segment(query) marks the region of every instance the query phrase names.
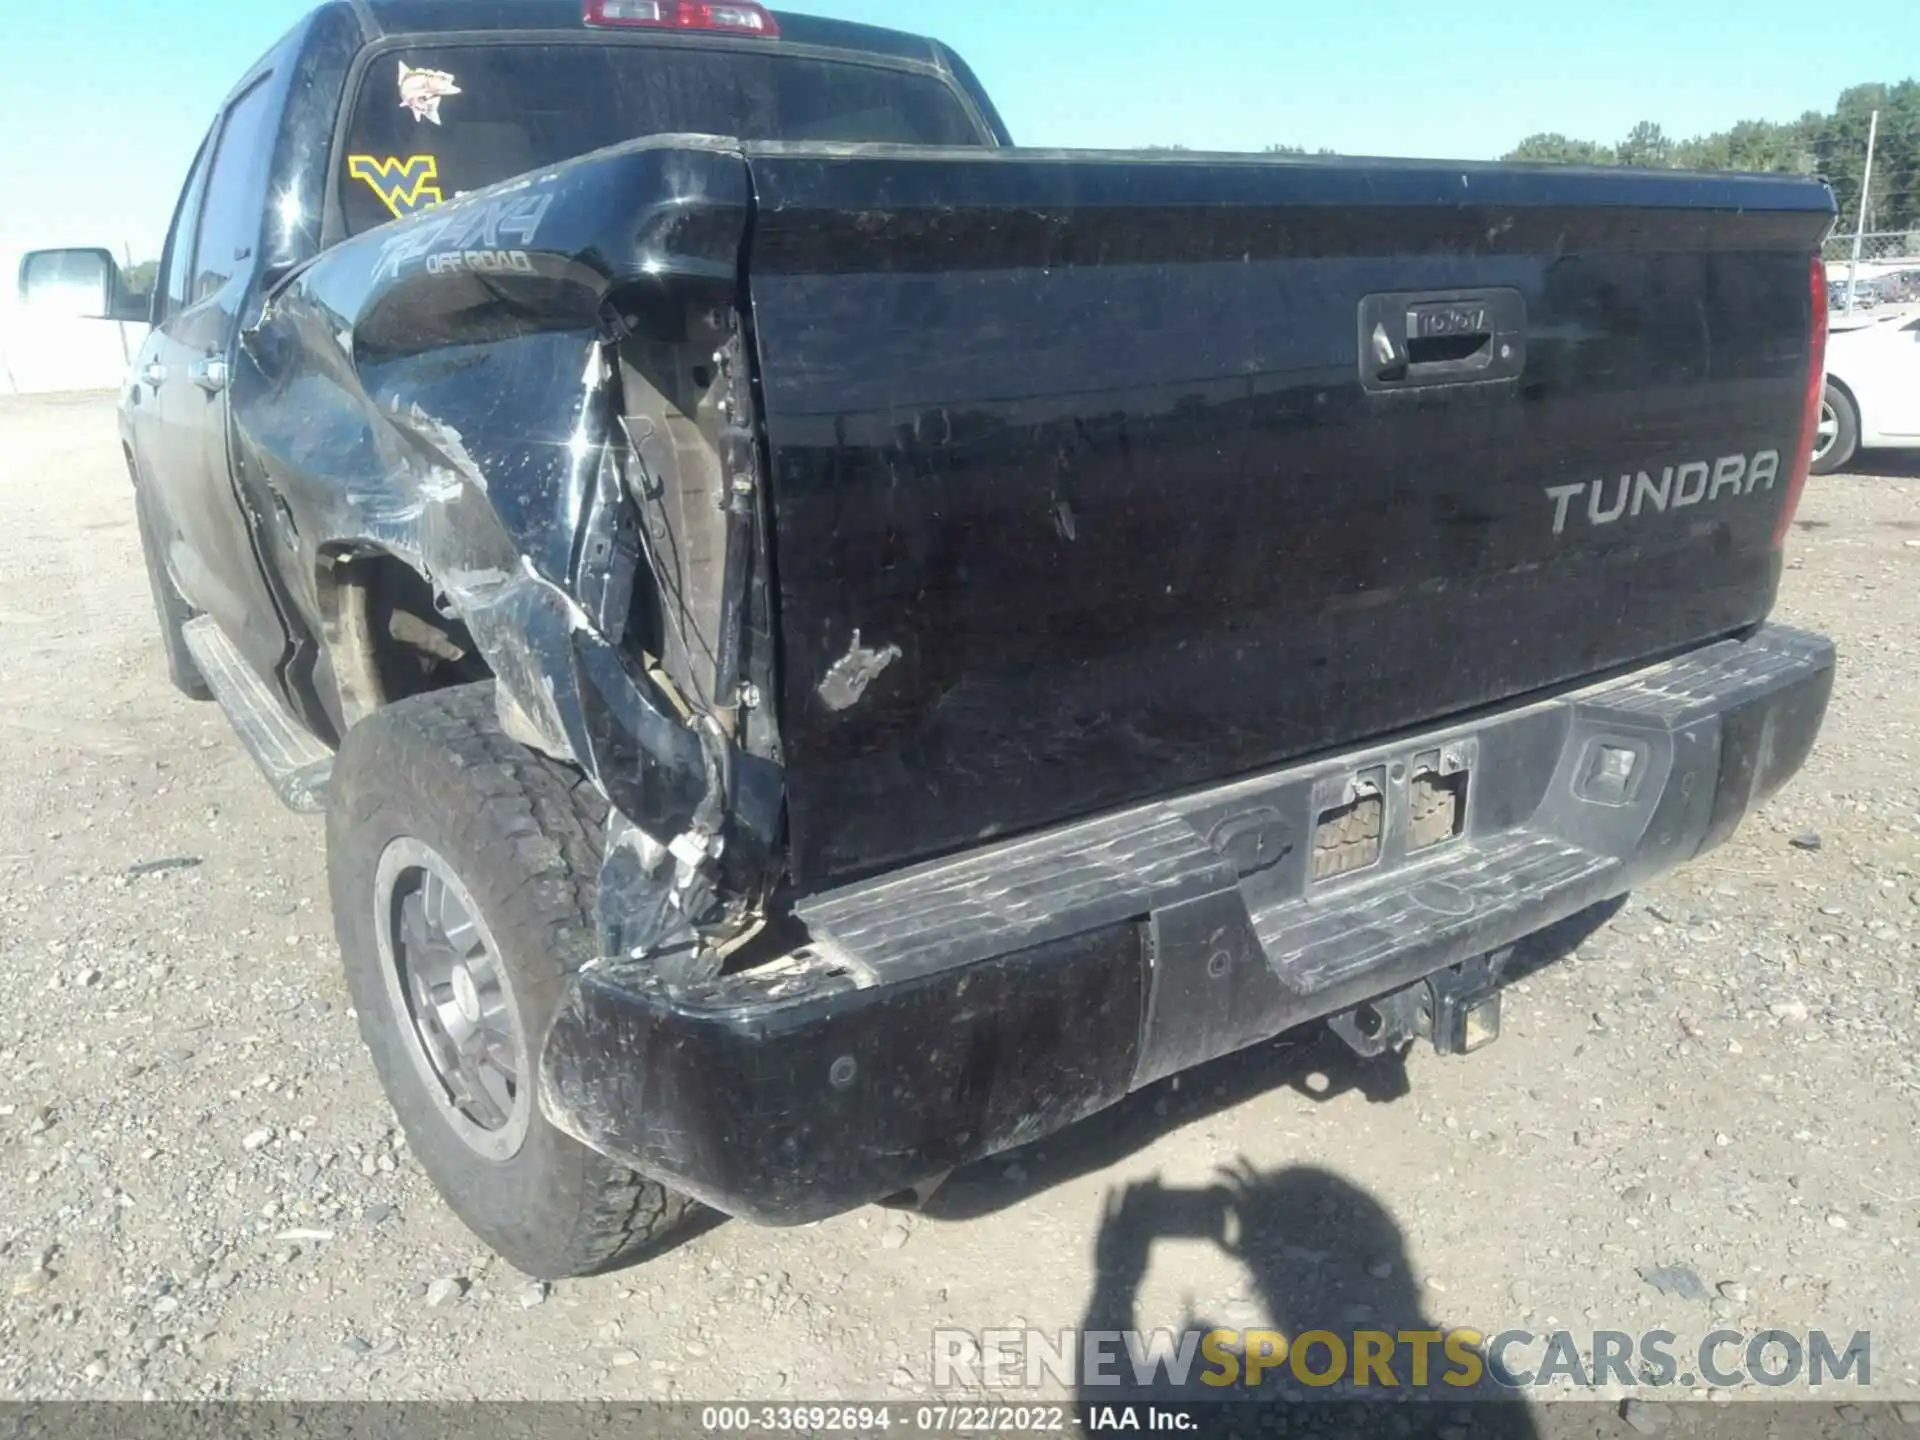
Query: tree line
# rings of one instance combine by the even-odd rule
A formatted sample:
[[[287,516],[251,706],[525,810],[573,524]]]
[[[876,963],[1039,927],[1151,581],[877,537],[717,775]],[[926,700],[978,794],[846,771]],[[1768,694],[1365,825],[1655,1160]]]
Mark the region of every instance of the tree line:
[[[1920,230],[1920,82],[1910,79],[1893,84],[1864,84],[1843,90],[1831,112],[1811,110],[1792,121],[1745,120],[1722,132],[1676,140],[1653,121],[1638,122],[1619,143],[1607,144],[1548,131],[1530,135],[1501,158],[1505,160],[1589,165],[1800,173],[1821,176],[1832,185],[1846,230],[1857,221],[1871,114],[1879,110],[1879,125],[1866,218],[1868,231]],[[1266,145],[1267,154],[1306,155],[1302,146]]]
[[[1910,79],[1894,84],[1862,84],[1843,91],[1831,112],[1809,111],[1793,122],[1743,121],[1726,131],[1682,140],[1671,139],[1656,122],[1642,121],[1613,146],[1550,132],[1529,136],[1502,159],[1515,161],[1819,174],[1832,185],[1846,229],[1857,220],[1871,113],[1877,109],[1880,117],[1866,221],[1868,231],[1920,229],[1920,82]]]

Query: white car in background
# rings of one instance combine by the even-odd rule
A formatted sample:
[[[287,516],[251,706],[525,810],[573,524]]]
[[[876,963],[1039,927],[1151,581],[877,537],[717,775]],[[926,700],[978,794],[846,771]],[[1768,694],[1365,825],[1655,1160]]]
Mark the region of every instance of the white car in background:
[[[1824,475],[1843,468],[1862,448],[1907,447],[1920,449],[1920,306],[1904,305],[1891,308],[1832,315],[1827,351],[1827,377],[1811,470]]]

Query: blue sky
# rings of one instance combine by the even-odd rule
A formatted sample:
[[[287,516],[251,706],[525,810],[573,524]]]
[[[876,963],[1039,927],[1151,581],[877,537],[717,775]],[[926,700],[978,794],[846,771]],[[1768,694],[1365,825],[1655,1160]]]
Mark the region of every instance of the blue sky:
[[[1681,137],[1749,118],[1786,118],[1830,104],[1844,85],[1920,74],[1920,4],[1892,3],[1855,16],[1793,0],[1364,0],[1360,3],[1289,3],[1273,0],[800,0],[788,7],[938,34],[966,55],[996,98],[1020,143],[1124,148],[1154,143],[1248,150],[1279,142],[1358,153],[1489,159],[1532,131],[1555,130],[1611,141],[1645,117]],[[99,243],[155,254],[186,163],[214,108],[240,72],[305,8],[309,0],[11,0],[0,69],[0,253],[38,244]]]

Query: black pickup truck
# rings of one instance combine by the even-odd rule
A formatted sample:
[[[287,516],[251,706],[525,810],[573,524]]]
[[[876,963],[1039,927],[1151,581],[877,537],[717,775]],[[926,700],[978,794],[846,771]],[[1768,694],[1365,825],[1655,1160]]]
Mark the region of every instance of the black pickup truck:
[[[792,1224],[900,1191],[1068,1124],[1159,1078],[1322,1017],[1364,1054],[1427,1039],[1461,1053],[1497,1034],[1499,986],[1514,942],[1712,848],[1803,763],[1826,709],[1835,658],[1826,640],[1768,622],[1821,399],[1827,188],[1807,179],[1411,162],[1019,150],[960,58],[935,41],[718,0],[335,0],[305,18],[232,92],[188,174],[152,298],[128,296],[104,251],[37,252],[22,263],[22,289],[153,322],[125,389],[123,440],[167,659],[183,691],[217,698],[285,801],[326,814],[332,907],[362,1031],[412,1147],[456,1211],[511,1262],[542,1276],[606,1267],[666,1234],[692,1198],[755,1221]]]

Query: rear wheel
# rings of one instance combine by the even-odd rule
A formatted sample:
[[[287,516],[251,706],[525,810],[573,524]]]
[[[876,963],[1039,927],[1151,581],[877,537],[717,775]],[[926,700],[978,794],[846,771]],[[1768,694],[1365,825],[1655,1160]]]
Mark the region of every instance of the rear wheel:
[[[1845,390],[1829,381],[1823,393],[1811,466],[1811,473],[1823,475],[1837,471],[1852,460],[1858,447],[1859,419],[1854,402]]]
[[[185,641],[183,627],[196,613],[175,587],[165,567],[160,526],[152,510],[153,503],[146,485],[136,479],[134,487],[137,528],[169,678],[174,687],[193,700],[206,701],[212,696]]]
[[[593,898],[606,805],[584,777],[515,743],[499,730],[491,682],[411,697],[356,724],[342,744],[329,784],[328,861],[335,923],[362,1034],[409,1144],[448,1204],[481,1239],[522,1271],[547,1279],[589,1273],[628,1261],[675,1229],[690,1208],[688,1200],[594,1152],[547,1123],[536,1099],[538,1049],[570,974],[595,952]]]

